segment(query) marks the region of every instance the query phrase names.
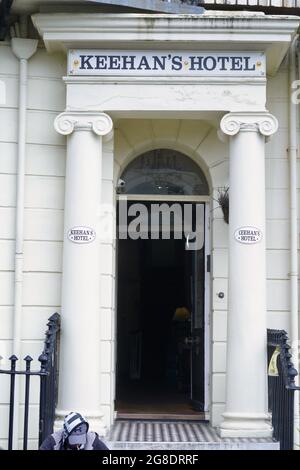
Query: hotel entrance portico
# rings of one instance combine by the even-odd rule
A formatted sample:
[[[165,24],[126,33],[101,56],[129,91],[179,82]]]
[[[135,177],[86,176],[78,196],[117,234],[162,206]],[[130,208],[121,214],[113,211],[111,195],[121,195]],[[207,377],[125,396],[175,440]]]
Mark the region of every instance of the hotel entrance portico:
[[[211,333],[204,346],[205,355],[209,356],[207,416],[214,426],[220,426],[221,437],[270,437],[272,432],[267,413],[266,354],[265,181],[265,143],[278,129],[277,119],[266,110],[267,75],[275,74],[296,32],[298,20],[292,18],[281,23],[279,17],[251,14],[226,16],[217,12],[200,16],[180,15],[115,15],[37,14],[32,18],[49,51],[69,51],[68,75],[64,79],[67,89],[66,110],[55,119],[55,129],[67,138],[67,155],[62,296],[62,333],[59,396],[57,415],[61,419],[69,407],[83,411],[93,427],[101,433],[112,424],[115,416],[116,310],[115,306],[116,282],[114,230],[109,239],[102,240],[101,212],[104,208],[107,220],[113,221],[118,180],[129,163],[144,152],[161,148],[182,152],[197,163],[205,175],[210,188],[210,245],[213,267],[218,264],[220,234],[228,254],[229,278],[216,278],[212,269],[209,292],[204,292],[208,299]],[[229,228],[224,222],[214,200],[218,189],[230,185],[230,213]],[[68,231],[75,227],[89,227],[97,234],[91,243],[75,244],[68,237]],[[219,343],[215,339],[215,333],[227,316],[227,333],[222,329],[224,340]],[[240,240],[239,235],[255,232],[254,239]],[[83,345],[78,358],[78,337]],[[88,366],[93,356],[93,367]]]

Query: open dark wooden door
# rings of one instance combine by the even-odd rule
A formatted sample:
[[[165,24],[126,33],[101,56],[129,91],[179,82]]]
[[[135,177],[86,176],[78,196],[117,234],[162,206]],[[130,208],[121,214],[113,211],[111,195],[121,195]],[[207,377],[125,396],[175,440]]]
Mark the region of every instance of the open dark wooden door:
[[[190,336],[186,338],[186,343],[190,344],[191,369],[191,379],[190,397],[193,408],[198,411],[204,411],[204,392],[205,388],[204,379],[205,376],[204,371],[204,300],[205,278],[205,258],[204,239],[203,245],[197,249],[193,249],[187,241],[186,248],[188,279],[190,292],[189,295],[189,305],[191,313],[191,329]],[[200,223],[203,224],[203,234],[204,232],[204,209],[203,212],[203,218]],[[199,223],[198,217],[197,222]]]

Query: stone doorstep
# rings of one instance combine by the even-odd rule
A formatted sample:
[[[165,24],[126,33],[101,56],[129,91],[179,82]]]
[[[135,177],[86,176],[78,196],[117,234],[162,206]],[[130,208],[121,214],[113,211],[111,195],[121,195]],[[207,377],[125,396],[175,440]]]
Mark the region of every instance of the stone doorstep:
[[[279,443],[270,438],[222,438],[217,434],[217,430],[207,422],[180,421],[176,420],[171,421],[157,420],[116,420],[112,427],[104,439],[110,450],[180,450],[184,451],[199,450],[279,450]]]
[[[209,450],[270,450],[275,451],[279,450],[279,442],[206,442],[185,442],[183,443],[175,442],[115,442],[105,441],[109,450],[167,450],[171,451],[175,450],[188,451],[198,450],[202,451]]]

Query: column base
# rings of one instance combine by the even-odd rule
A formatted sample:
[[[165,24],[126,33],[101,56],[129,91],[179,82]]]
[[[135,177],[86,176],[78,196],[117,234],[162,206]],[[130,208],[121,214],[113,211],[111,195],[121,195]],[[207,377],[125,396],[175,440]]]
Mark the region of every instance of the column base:
[[[269,416],[266,414],[252,413],[254,414],[246,413],[223,413],[224,420],[220,426],[218,432],[221,438],[248,438],[268,438],[272,437],[273,429],[271,425],[269,420]]]
[[[89,430],[97,433],[100,437],[104,437],[107,432],[107,428],[103,421],[103,414],[86,410],[86,411],[78,409],[74,410],[56,410],[56,416],[54,424],[54,431],[58,431],[58,430],[62,429],[65,416],[72,411],[78,412],[82,414],[82,416],[86,419],[89,424]]]

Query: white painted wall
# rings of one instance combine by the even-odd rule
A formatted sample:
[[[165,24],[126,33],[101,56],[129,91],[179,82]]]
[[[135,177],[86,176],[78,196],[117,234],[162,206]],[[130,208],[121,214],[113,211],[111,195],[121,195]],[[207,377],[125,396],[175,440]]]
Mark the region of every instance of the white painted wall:
[[[36,360],[40,352],[47,318],[55,311],[60,312],[60,295],[63,225],[65,158],[65,139],[54,131],[53,124],[55,116],[65,109],[65,86],[61,80],[66,66],[64,57],[56,54],[50,56],[41,47],[29,63],[29,84],[25,216],[25,261],[22,342],[23,354],[32,354]],[[192,120],[159,120],[143,119],[139,120],[121,119],[115,122],[115,141],[104,145],[102,200],[110,205],[115,199],[114,185],[120,173],[135,156],[151,148],[168,147],[184,152],[199,163],[207,176],[215,198],[217,188],[228,184],[228,148],[218,140],[215,127],[211,122]],[[267,245],[268,327],[289,329],[289,279],[288,162],[286,149],[288,145],[288,93],[286,65],[284,63],[278,74],[268,82],[268,108],[279,120],[279,130],[266,149]],[[0,108],[0,342],[0,355],[7,357],[11,354],[12,315],[14,260],[14,229],[17,133],[18,63],[7,43],[0,43],[0,79],[6,90],[6,99]],[[212,359],[211,415],[214,426],[220,422],[220,415],[224,411],[225,389],[227,292],[227,263],[228,227],[224,222],[216,202],[212,201],[211,215],[212,265],[212,309],[211,313]],[[111,239],[102,245],[103,270],[100,282],[101,294],[101,376],[102,404],[106,425],[113,421],[114,378],[115,282],[115,244]],[[4,387],[0,387],[0,445],[5,446],[8,392]],[[37,430],[37,383],[32,407],[30,435],[33,439]],[[215,294],[220,291],[226,292],[222,301]],[[31,446],[36,444],[32,439]]]
[[[274,138],[266,147],[266,199],[267,221],[267,274],[268,284],[267,295],[268,317],[268,326],[272,328],[283,328],[289,331],[289,310],[290,306],[289,299],[289,171],[288,148],[288,109],[289,105],[288,90],[288,69],[287,62],[284,62],[277,76],[271,79],[269,83],[267,105],[268,109],[278,117],[279,129]]]
[[[116,244],[114,238],[108,239],[101,242],[102,270],[100,285],[100,296],[101,314],[100,333],[101,375],[100,379],[101,387],[101,403],[105,424],[108,428],[114,421],[114,411],[113,406],[115,395],[115,281],[116,277],[115,266],[115,258]],[[114,138],[107,142],[103,142],[103,149],[102,182],[102,214],[107,222],[113,224],[114,218],[113,208],[115,204],[114,177]]]
[[[49,56],[42,47],[35,56],[29,61],[27,151],[25,190],[25,206],[24,281],[22,330],[22,358],[29,353],[35,360],[33,366],[38,367],[37,359],[42,350],[44,334],[47,320],[51,314],[60,310],[61,257],[62,249],[64,194],[65,153],[65,140],[54,131],[53,124],[54,117],[65,108],[65,88],[61,78],[65,70],[65,57],[57,55]],[[14,275],[15,224],[17,147],[18,85],[19,62],[12,53],[9,43],[1,42],[0,47],[0,79],[6,89],[6,99],[0,108],[0,290],[0,355],[7,359],[11,353]],[[0,387],[0,446],[5,444],[8,410],[5,404],[8,400],[8,391]],[[37,417],[38,413],[38,379],[33,379],[33,389],[34,395],[31,406],[29,437],[36,438],[38,425]],[[8,365],[3,359],[1,366]],[[30,447],[36,443],[30,442]]]

